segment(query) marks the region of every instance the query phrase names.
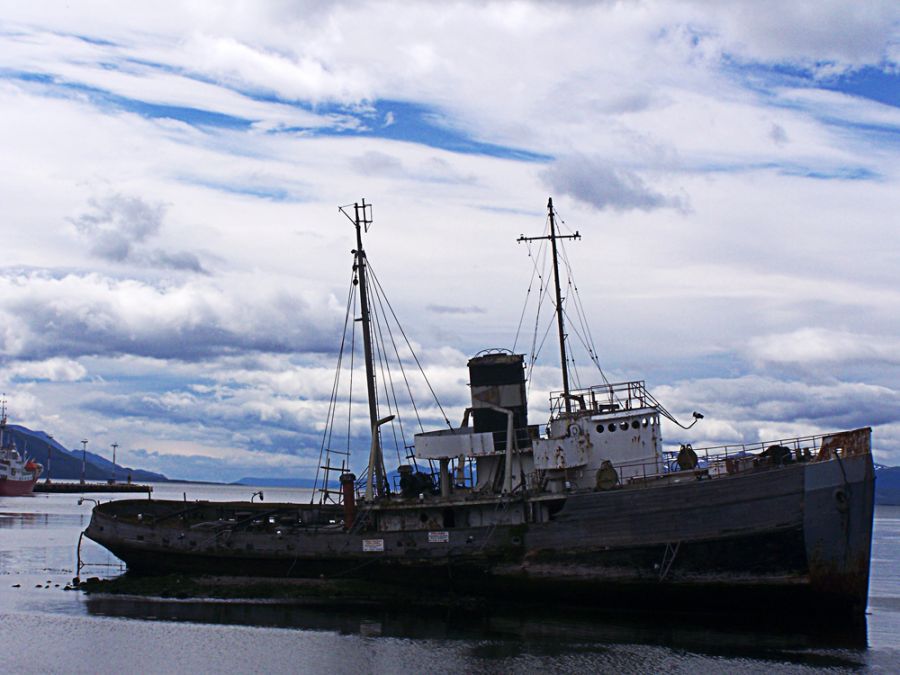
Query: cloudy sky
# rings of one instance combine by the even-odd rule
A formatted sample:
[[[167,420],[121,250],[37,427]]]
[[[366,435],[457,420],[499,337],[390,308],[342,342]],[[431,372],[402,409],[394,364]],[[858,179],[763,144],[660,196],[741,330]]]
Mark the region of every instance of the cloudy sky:
[[[0,197],[3,246],[0,267],[0,376],[14,422],[46,430],[72,448],[84,437],[100,453],[117,441],[124,463],[192,479],[314,475],[349,287],[353,229],[336,208],[364,197],[376,206],[365,249],[450,419],[457,423],[467,396],[465,359],[485,347],[512,347],[538,251],[515,241],[545,231],[547,196],[552,195],[565,229],[583,236],[566,247],[601,364],[610,379],[645,379],[652,392],[677,415],[700,409],[707,418],[689,433],[667,426],[667,441],[730,444],[872,425],[877,461],[900,465],[900,9],[896,1],[727,2],[272,2],[0,2]],[[546,392],[559,386],[551,338],[532,380],[532,422],[546,421]],[[424,424],[435,427],[442,417],[424,396]],[[534,329],[525,319],[517,347],[530,346]],[[585,366],[578,371],[584,385],[597,379]]]

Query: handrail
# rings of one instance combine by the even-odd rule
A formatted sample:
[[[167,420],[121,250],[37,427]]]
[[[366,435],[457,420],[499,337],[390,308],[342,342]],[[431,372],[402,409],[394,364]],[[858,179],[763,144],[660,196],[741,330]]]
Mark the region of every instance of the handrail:
[[[727,444],[702,448],[692,448],[697,457],[697,465],[694,469],[681,470],[677,462],[679,451],[670,450],[662,452],[662,458],[646,461],[623,463],[615,465],[619,476],[628,475],[627,484],[649,486],[659,484],[662,479],[693,473],[697,477],[709,478],[746,472],[772,469],[788,464],[822,462],[870,452],[870,427],[855,430],[750,443]]]
[[[647,391],[644,380],[642,380],[596,385],[584,389],[570,390],[568,399],[577,403],[574,410],[575,414],[587,412],[593,413],[602,412],[610,412],[616,410],[628,410],[651,407],[658,407],[658,401]],[[550,404],[551,420],[564,415],[566,396],[564,392],[552,391],[550,395]]]

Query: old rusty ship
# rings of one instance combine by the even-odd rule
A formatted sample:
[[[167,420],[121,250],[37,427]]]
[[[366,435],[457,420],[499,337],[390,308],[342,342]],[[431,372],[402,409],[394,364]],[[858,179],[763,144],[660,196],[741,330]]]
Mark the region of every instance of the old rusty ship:
[[[861,616],[866,608],[873,515],[873,465],[868,428],[762,443],[667,451],[662,444],[661,423],[665,418],[681,426],[639,381],[570,388],[557,247],[567,235],[559,234],[550,200],[547,235],[523,240],[544,240],[551,251],[563,390],[551,394],[549,422],[537,426],[528,422],[526,360],[522,354],[492,349],[468,360],[471,400],[460,427],[418,433],[398,472],[386,473],[382,429],[400,408],[380,409],[376,394],[376,331],[371,320],[372,294],[361,233],[371,222],[365,200],[345,212],[356,227],[353,286],[358,288],[361,314],[347,314],[362,326],[371,435],[367,466],[358,480],[347,459],[336,465],[326,456],[319,497],[308,504],[123,500],[97,505],[85,534],[126,562],[130,571],[378,579],[435,585],[473,593],[515,593],[543,604],[576,601],[609,608],[648,606],[673,608],[772,609],[847,617]],[[328,477],[337,471],[340,489]]]

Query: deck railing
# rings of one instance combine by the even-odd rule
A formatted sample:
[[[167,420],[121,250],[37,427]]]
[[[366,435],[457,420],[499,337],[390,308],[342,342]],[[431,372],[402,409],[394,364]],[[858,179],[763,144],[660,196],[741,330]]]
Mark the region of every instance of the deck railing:
[[[678,478],[712,478],[751,471],[766,470],[790,464],[825,461],[870,452],[870,442],[871,428],[862,428],[857,430],[774,440],[764,442],[728,444],[701,448],[688,447],[696,457],[696,465],[690,466],[692,462],[678,459],[685,456],[682,449],[675,451],[663,451],[661,460],[616,464],[620,484],[642,484],[649,486],[656,484],[681,482]]]
[[[598,385],[583,389],[571,390],[568,396],[569,400],[573,403],[572,408],[576,413],[596,413],[611,412],[619,410],[630,410],[648,407],[657,407],[658,403],[646,389],[644,380]],[[551,418],[559,417],[565,412],[565,396],[563,392],[553,391],[550,397]]]

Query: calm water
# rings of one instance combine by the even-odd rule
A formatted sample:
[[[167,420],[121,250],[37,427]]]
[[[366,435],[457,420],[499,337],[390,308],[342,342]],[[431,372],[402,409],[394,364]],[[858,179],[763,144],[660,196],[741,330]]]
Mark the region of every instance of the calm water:
[[[310,608],[285,604],[197,601],[162,601],[91,597],[62,589],[74,575],[76,543],[90,516],[91,502],[77,506],[78,495],[36,495],[30,498],[0,498],[0,645],[3,649],[2,673],[237,673],[326,672],[331,673],[418,672],[701,672],[744,673],[848,671],[900,672],[900,507],[879,507],[876,512],[869,608],[866,625],[859,632],[791,624],[689,617],[565,612],[535,614],[531,609],[504,609],[488,615],[440,609],[407,613],[369,608]],[[178,485],[156,485],[154,498],[217,499],[248,499],[253,490],[247,487]],[[82,576],[114,576],[122,572],[119,562],[103,549],[85,539]],[[266,501],[308,501],[308,491],[265,488]]]

